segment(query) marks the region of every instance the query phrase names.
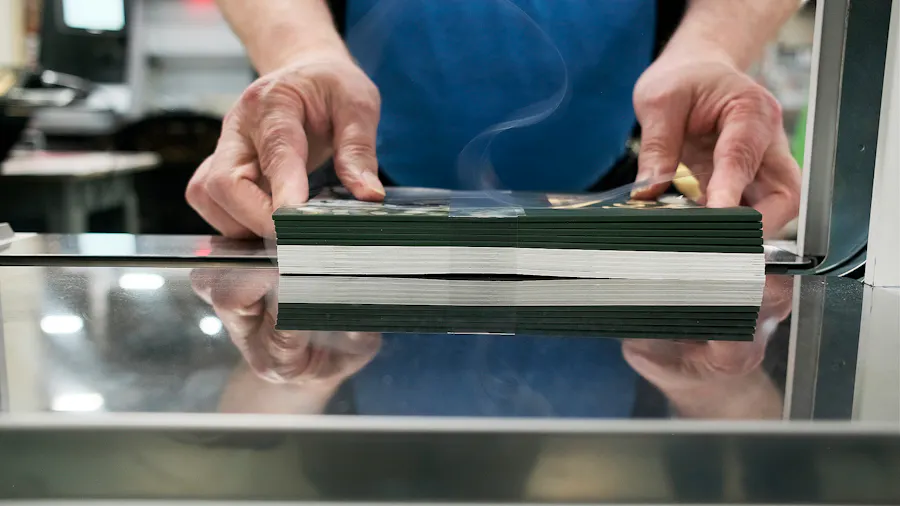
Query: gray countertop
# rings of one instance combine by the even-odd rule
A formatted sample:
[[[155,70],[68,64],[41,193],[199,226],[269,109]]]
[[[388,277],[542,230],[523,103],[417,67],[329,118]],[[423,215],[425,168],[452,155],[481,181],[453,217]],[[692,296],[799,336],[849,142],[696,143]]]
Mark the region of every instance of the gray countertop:
[[[900,291],[873,289],[844,278],[768,276],[754,342],[645,340],[478,334],[472,335],[276,330],[278,271],[265,261],[207,266],[164,254],[148,265],[7,265],[0,268],[0,499],[115,499],[399,501],[452,502],[762,503],[897,504],[900,498]],[[192,237],[170,252],[196,246],[205,257],[210,243]],[[262,245],[229,253],[263,260]],[[142,237],[130,249],[141,252]]]

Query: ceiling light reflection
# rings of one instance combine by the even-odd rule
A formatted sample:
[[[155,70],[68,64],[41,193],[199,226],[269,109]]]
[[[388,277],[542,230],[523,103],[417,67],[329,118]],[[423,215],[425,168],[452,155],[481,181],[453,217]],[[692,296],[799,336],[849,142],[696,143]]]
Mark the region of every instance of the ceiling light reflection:
[[[47,334],[71,334],[76,333],[82,330],[84,325],[84,321],[80,316],[74,315],[45,315],[40,322],[40,327],[43,332]]]
[[[199,327],[201,331],[205,334],[209,336],[215,336],[221,332],[223,326],[221,321],[217,317],[211,316],[206,316],[201,319],[199,323]]]
[[[119,287],[125,290],[144,291],[150,291],[157,290],[165,284],[165,280],[161,275],[145,273],[128,273],[123,275],[119,279]]]

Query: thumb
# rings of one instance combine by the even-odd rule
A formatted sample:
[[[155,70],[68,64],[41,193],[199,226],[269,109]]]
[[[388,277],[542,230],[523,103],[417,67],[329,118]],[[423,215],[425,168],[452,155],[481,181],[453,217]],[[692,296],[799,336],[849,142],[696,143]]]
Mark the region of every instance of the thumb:
[[[648,183],[637,188],[632,196],[639,199],[655,199],[669,187],[669,176],[674,176],[680,161],[689,111],[689,101],[673,100],[663,104],[655,105],[644,110],[639,116],[642,132],[638,166],[637,184]]]
[[[355,105],[349,106],[345,104],[337,107],[333,114],[335,163],[335,171],[344,186],[358,199],[369,201],[380,201],[385,197],[385,191],[377,176],[378,168],[376,153],[376,141],[379,111],[377,104],[372,107]]]

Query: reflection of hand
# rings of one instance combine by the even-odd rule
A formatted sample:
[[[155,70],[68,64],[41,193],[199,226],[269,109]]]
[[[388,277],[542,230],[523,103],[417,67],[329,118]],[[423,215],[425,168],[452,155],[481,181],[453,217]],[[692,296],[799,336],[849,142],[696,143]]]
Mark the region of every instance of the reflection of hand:
[[[684,416],[712,418],[728,417],[747,418],[781,418],[782,397],[761,367],[768,341],[778,324],[790,314],[792,295],[792,279],[786,276],[768,276],[754,340],[750,342],[730,342],[724,341],[688,342],[665,340],[626,340],[623,344],[624,358],[635,370],[662,391]]]
[[[770,93],[721,55],[680,54],[667,51],[645,72],[636,85],[634,93],[634,105],[642,130],[638,180],[644,180],[673,174],[681,161],[696,173],[708,196],[704,203],[712,207],[752,206],[762,213],[765,233],[770,237],[798,215],[800,198],[800,170],[790,153],[789,144],[782,123],[781,107]],[[659,184],[638,193],[636,197],[650,199],[659,195],[668,184]]]
[[[191,274],[193,288],[200,297],[211,305],[245,360],[246,365],[236,372],[222,401],[233,409],[244,411],[251,405],[253,411],[291,411],[290,405],[305,411],[307,406],[324,406],[333,391],[348,377],[356,373],[376,355],[380,345],[380,334],[344,332],[284,331],[275,329],[277,305],[273,295],[279,277],[275,270],[251,269],[196,269]]]

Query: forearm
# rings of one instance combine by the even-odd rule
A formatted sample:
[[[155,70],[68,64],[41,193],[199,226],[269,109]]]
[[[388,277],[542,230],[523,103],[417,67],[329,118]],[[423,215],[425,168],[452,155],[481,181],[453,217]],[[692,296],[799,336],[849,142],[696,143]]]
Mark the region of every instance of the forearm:
[[[277,69],[303,51],[333,50],[347,51],[336,29],[329,8],[324,0],[216,0],[219,6],[234,31],[243,42],[250,58],[261,75]]]
[[[802,4],[802,0],[689,0],[687,10],[681,24],[664,51],[691,55],[711,51],[719,53],[730,59],[739,69],[746,69],[759,57],[765,45],[775,37],[782,26],[798,9]]]

